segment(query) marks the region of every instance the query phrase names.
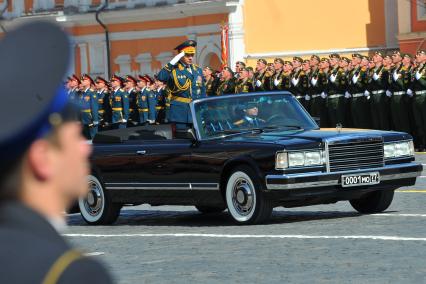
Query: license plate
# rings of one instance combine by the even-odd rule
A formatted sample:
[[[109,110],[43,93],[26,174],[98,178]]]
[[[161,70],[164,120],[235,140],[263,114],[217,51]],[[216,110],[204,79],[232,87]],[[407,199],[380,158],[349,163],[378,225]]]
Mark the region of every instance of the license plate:
[[[372,185],[379,184],[380,182],[380,176],[379,172],[374,172],[372,173],[354,174],[346,175],[342,175],[341,180],[342,187],[350,187],[355,186]]]

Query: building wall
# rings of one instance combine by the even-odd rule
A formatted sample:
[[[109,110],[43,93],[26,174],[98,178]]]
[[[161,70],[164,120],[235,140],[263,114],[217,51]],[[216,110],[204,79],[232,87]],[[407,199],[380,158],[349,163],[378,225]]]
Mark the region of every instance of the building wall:
[[[400,25],[400,32],[399,37],[400,47],[401,51],[408,53],[415,54],[418,50],[426,48],[426,5],[425,1],[421,0],[414,0],[405,2],[399,1],[400,11],[398,15],[400,23],[404,23],[404,25]]]

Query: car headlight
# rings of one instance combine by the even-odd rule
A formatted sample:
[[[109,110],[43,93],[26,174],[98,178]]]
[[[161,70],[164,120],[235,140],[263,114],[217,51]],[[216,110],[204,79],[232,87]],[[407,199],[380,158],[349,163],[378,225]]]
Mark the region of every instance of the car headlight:
[[[402,157],[407,156],[414,156],[414,146],[413,141],[403,141],[405,142],[400,142],[390,143],[384,144],[384,155],[385,159]]]
[[[323,159],[322,151],[297,151],[293,152],[278,152],[276,156],[276,169],[284,169],[292,167],[316,166],[324,164]]]

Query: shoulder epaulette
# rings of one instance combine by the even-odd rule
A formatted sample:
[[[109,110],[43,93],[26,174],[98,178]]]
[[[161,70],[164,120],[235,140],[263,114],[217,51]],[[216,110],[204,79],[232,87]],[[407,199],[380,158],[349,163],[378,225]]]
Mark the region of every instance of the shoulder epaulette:
[[[240,125],[244,123],[244,120],[242,119],[233,123],[235,125]]]

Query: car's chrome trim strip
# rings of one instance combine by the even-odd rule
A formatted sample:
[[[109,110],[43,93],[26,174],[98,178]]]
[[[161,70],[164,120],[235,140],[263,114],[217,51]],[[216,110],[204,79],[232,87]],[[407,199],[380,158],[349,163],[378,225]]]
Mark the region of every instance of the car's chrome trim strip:
[[[331,186],[335,186],[340,184],[340,175],[345,174],[350,174],[365,173],[371,171],[373,172],[396,169],[401,169],[409,167],[418,166],[419,164],[410,163],[412,164],[389,165],[384,167],[358,170],[345,171],[329,173],[324,172],[304,173],[297,174],[277,175],[266,175],[266,186],[268,190],[288,190],[304,188],[322,187]],[[414,171],[403,173],[388,174],[380,172],[380,181],[386,181],[398,179],[413,178],[420,176],[422,171]],[[297,182],[286,184],[267,183],[272,180],[289,180],[297,178],[316,178],[314,177],[323,178],[328,176],[336,176],[338,177],[331,180],[318,181],[306,182]]]
[[[106,189],[111,190],[219,190],[219,184],[215,183],[105,183]]]

